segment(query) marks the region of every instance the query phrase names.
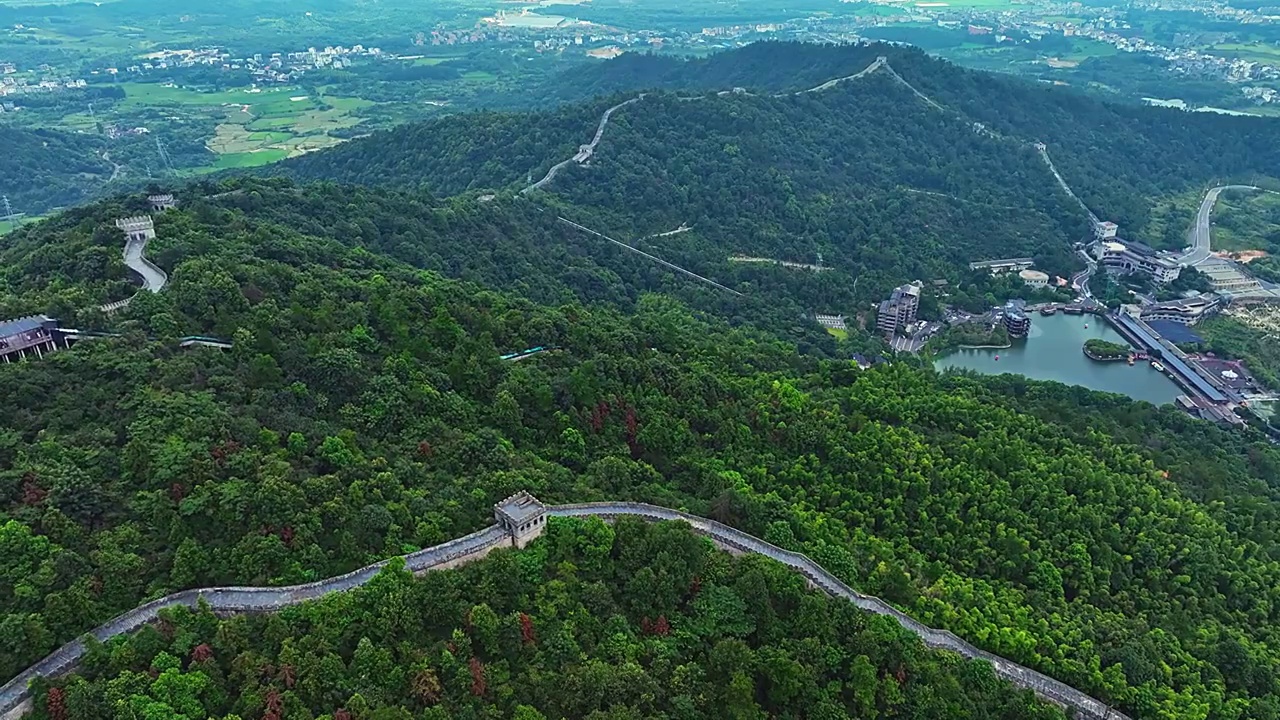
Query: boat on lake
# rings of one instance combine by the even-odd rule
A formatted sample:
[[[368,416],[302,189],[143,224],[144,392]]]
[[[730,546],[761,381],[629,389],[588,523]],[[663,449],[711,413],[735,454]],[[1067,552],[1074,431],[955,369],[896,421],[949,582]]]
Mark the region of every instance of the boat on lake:
[[[1051,316],[1055,314],[1057,309],[1052,306],[1041,308],[1040,313],[1043,316]]]
[[[1160,372],[1165,372],[1166,368],[1163,364],[1156,360],[1151,360],[1151,367],[1156,370]]]

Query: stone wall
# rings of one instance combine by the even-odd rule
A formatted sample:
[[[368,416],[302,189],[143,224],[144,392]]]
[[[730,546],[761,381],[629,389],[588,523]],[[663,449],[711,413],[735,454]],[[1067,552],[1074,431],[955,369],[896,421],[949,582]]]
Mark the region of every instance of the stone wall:
[[[548,507],[548,515],[564,517],[594,516],[609,520],[624,516],[639,517],[650,521],[679,520],[686,522],[697,532],[708,537],[718,546],[736,553],[754,553],[767,556],[799,572],[815,587],[833,596],[846,599],[866,611],[893,618],[906,629],[921,638],[926,646],[955,652],[967,658],[988,661],[998,675],[1014,684],[1031,690],[1041,697],[1077,712],[1078,716],[1090,720],[1130,720],[1126,716],[1105,704],[1053,678],[975,647],[948,631],[930,628],[878,598],[858,593],[803,554],[785,550],[746,533],[714,521],[665,508],[639,503],[591,503]]]
[[[958,653],[964,657],[989,662],[997,675],[1050,701],[1070,709],[1086,720],[1130,720],[1109,706],[1053,678],[977,648],[948,631],[930,628],[878,598],[857,592],[803,554],[785,550],[746,533],[714,521],[665,508],[639,503],[603,503],[548,506],[545,514],[558,517],[600,517],[608,522],[624,516],[653,521],[676,520],[688,523],[694,531],[709,538],[717,546],[736,555],[751,553],[762,554],[802,574],[810,586],[846,600],[866,611],[890,617],[931,647]],[[270,612],[361,586],[373,578],[388,564],[389,559],[336,577],[301,585],[280,587],[222,587],[182,591],[144,604],[88,633],[101,642],[158,620],[160,611],[181,606],[195,608],[202,600],[218,615]],[[406,568],[416,574],[453,567],[485,557],[496,548],[513,546],[512,536],[505,528],[495,525],[463,537],[404,556]],[[56,677],[74,669],[85,652],[84,642],[77,638],[0,687],[0,720],[16,720],[30,710],[28,683],[36,677]]]

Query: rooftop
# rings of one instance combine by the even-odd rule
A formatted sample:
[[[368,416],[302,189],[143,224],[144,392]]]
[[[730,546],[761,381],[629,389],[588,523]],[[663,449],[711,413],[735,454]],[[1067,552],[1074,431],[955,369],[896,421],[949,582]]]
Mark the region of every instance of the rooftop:
[[[522,525],[539,516],[545,512],[545,506],[528,492],[520,491],[495,505],[495,513],[507,517],[514,525]]]
[[[1214,305],[1218,302],[1217,298],[1210,295],[1198,295],[1193,297],[1170,300],[1155,303],[1147,308],[1148,311],[1161,310],[1201,311]]]
[[[52,320],[46,316],[32,316],[6,321],[0,321],[0,338],[8,337],[40,328]]]
[[[919,296],[921,290],[921,286],[917,284],[911,283],[900,286],[894,290],[894,296]]]
[[[1187,380],[1204,396],[1212,402],[1225,402],[1228,398],[1219,390],[1210,384],[1173,352],[1162,352],[1162,360],[1165,365],[1173,369]],[[1165,349],[1159,338],[1153,335],[1145,324],[1122,312],[1109,315],[1124,327],[1142,339],[1143,343],[1154,348]]]
[[[1011,258],[972,262],[968,264],[971,269],[987,268],[1001,266],[1008,266],[1024,264],[1028,265],[1033,263],[1033,259],[1028,257],[1023,258]]]

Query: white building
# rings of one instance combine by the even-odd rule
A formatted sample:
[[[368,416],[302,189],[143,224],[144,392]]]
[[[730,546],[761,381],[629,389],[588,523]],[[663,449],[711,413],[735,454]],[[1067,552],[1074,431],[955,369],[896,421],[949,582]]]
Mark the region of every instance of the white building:
[[[1174,322],[1190,326],[1211,315],[1219,308],[1220,302],[1218,298],[1207,294],[1203,294],[1198,296],[1157,303],[1144,308],[1141,313],[1141,319],[1146,322],[1160,320]]]
[[[1142,273],[1149,276],[1157,283],[1163,284],[1178,278],[1180,271],[1180,266],[1174,258],[1165,256],[1140,243],[1110,240],[1100,243],[1096,252],[1099,260],[1109,273],[1116,274]]]
[[[1035,288],[1042,288],[1047,286],[1049,281],[1049,276],[1043,272],[1031,269],[1024,269],[1018,273],[1019,277],[1028,287]]]

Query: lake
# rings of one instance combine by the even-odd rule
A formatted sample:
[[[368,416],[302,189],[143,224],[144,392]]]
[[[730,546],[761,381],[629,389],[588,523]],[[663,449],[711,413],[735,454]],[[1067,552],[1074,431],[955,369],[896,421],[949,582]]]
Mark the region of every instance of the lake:
[[[988,374],[1014,373],[1038,380],[1048,380],[1087,387],[1096,390],[1124,394],[1136,400],[1143,400],[1156,404],[1172,403],[1182,391],[1173,381],[1140,360],[1133,367],[1124,362],[1099,363],[1083,356],[1082,347],[1086,340],[1096,338],[1120,344],[1129,344],[1105,320],[1089,315],[1067,315],[1060,312],[1049,317],[1031,313],[1032,325],[1028,338],[1014,342],[1013,347],[1005,349],[961,349],[938,359],[935,364],[937,369],[960,368]]]

